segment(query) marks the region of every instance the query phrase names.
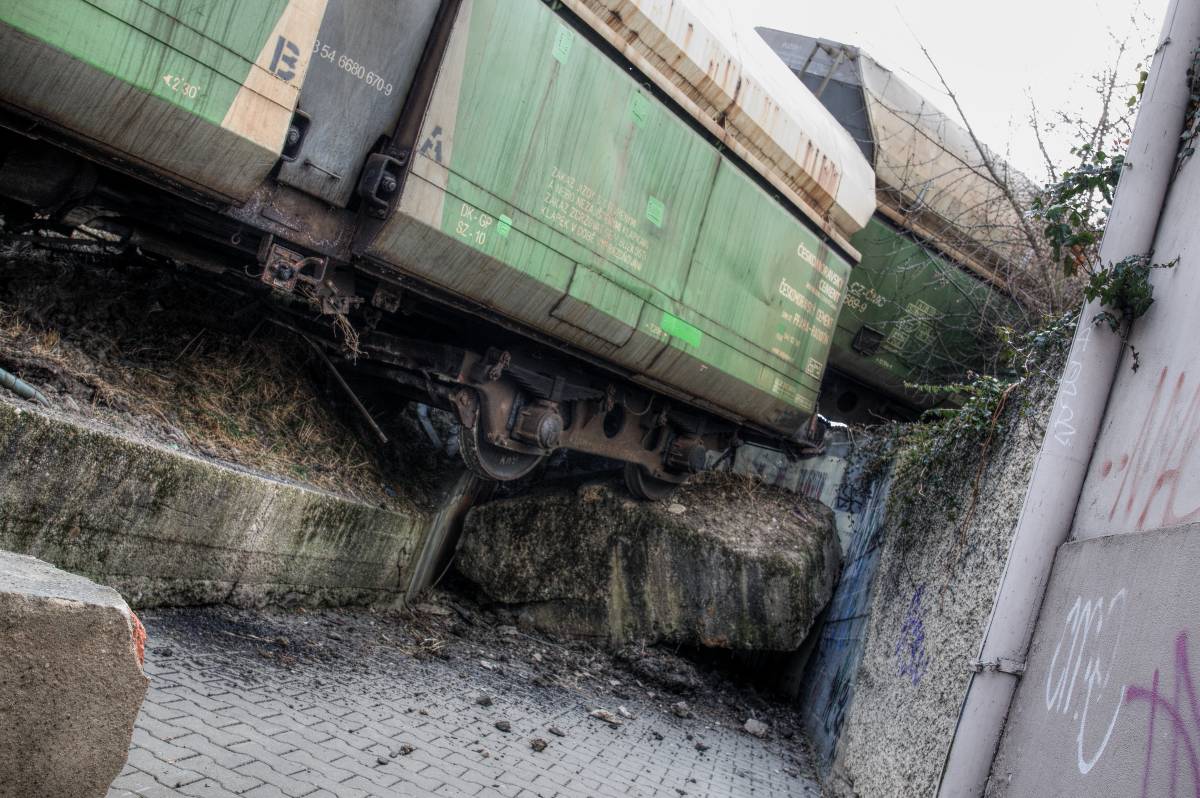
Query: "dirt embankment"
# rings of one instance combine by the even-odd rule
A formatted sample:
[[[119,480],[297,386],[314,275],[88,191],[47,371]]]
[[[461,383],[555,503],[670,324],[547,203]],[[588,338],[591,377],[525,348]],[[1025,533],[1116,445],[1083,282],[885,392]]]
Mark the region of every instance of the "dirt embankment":
[[[400,403],[370,409],[392,429],[407,432],[400,445],[378,447],[356,428],[361,423],[327,379],[326,369],[300,337],[267,321],[265,296],[249,292],[240,296],[217,290],[207,275],[182,272],[171,265],[134,258],[46,252],[23,247],[0,250],[0,366],[32,384],[47,396],[53,408],[127,435],[194,455],[390,508],[427,504],[440,490],[449,461],[420,437],[412,411]]]

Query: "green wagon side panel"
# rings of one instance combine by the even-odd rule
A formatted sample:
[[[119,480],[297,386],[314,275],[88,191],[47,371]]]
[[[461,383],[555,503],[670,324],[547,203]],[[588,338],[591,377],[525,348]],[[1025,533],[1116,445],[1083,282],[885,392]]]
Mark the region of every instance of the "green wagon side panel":
[[[69,0],[38,0],[34,2],[0,1],[0,21],[62,50],[80,60],[214,124],[220,125],[289,0]],[[184,85],[197,87],[193,93]]]
[[[552,316],[578,326],[590,324],[595,335],[611,346],[624,347],[634,318],[642,340],[661,341],[658,356],[642,358],[635,368],[667,384],[703,383],[702,370],[712,368],[803,413],[812,411],[850,266],[820,244],[813,233],[626,73],[538,1],[473,0],[465,5],[469,30],[449,150],[441,232],[566,295]],[[718,403],[761,407],[761,399],[728,396],[706,397]],[[566,313],[572,302],[590,306],[590,323],[581,309]],[[683,361],[668,352],[687,353]]]
[[[1014,323],[1021,310],[1015,302],[877,218],[851,240],[864,256],[850,278],[844,310],[839,318],[830,364],[856,378],[879,384],[899,397],[913,399],[917,397],[904,387],[905,382],[927,384],[959,378],[968,369],[982,366],[982,352],[987,346],[982,330],[984,322]],[[869,356],[853,349],[854,338],[864,326],[883,339],[877,352]]]
[[[778,391],[791,382],[803,392],[805,409],[811,409],[816,397],[851,266],[777,203],[762,201],[762,191],[740,171],[725,162],[718,174],[684,295],[684,306],[728,330],[721,337],[732,341],[745,340],[738,354],[768,366],[787,381],[778,384],[772,376],[758,388]]]
[[[540,3],[475,0],[470,21],[470,34],[451,163],[450,193],[460,197],[467,183],[481,187],[566,236],[556,242],[566,256],[580,263],[609,265],[678,299],[682,293],[687,265],[720,156],[709,145],[646,97],[637,103],[638,85]],[[457,223],[448,207],[447,221]]]
[[[94,155],[155,173],[169,182],[184,185],[226,201],[244,201],[265,180],[278,159],[325,7],[325,0],[41,0],[0,0],[0,101],[71,135]]]

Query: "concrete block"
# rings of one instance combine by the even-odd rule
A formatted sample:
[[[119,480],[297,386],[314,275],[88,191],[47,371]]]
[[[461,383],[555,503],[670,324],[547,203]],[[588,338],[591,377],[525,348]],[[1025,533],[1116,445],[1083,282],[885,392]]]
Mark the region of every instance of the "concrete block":
[[[149,682],[142,670],[139,649],[144,642],[144,631],[118,592],[56,568],[36,558],[0,551],[0,798],[94,798],[104,796],[125,763],[134,724]]]
[[[830,599],[840,566],[840,553],[831,511],[819,503],[738,477],[721,475],[704,484],[686,486],[670,501],[659,504],[636,502],[621,488],[600,484],[554,488],[478,506],[467,515],[457,568],[495,600],[517,606],[521,620],[552,634],[600,639],[617,646],[636,641],[663,642],[737,650],[792,651],[802,644],[816,615]]]
[[[189,456],[59,414],[0,402],[0,458],[0,548],[31,555],[118,589],[137,608],[217,603],[241,606],[360,604],[395,600],[407,591],[437,508],[415,506],[390,510]]]

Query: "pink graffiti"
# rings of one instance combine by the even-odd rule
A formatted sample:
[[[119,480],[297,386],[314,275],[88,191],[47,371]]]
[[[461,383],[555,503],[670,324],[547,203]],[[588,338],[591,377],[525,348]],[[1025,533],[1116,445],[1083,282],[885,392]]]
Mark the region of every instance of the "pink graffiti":
[[[1193,493],[1190,485],[1181,485],[1184,479],[1200,472],[1200,462],[1195,461],[1197,437],[1200,433],[1200,384],[1186,390],[1187,373],[1180,373],[1172,380],[1168,380],[1168,370],[1165,366],[1160,374],[1151,404],[1145,414],[1140,432],[1130,451],[1101,463],[1101,478],[1120,478],[1120,484],[1108,517],[1132,524],[1139,530],[1145,529],[1149,520],[1157,527],[1170,527],[1200,519],[1200,506],[1182,509],[1177,508],[1181,486],[1186,494]]]
[[[1142,798],[1148,798],[1152,795],[1177,798],[1180,794],[1190,794],[1200,798],[1200,755],[1197,750],[1200,743],[1200,705],[1198,701],[1188,655],[1188,637],[1186,631],[1181,631],[1175,640],[1175,675],[1172,693],[1169,697],[1160,691],[1160,671],[1155,669],[1150,687],[1127,686],[1125,696],[1126,703],[1145,702],[1149,707],[1147,739],[1142,786]],[[1170,749],[1165,763],[1155,756],[1156,724],[1164,721],[1169,725]],[[1151,793],[1152,778],[1163,773],[1160,768],[1165,764],[1169,792],[1158,790]],[[1181,753],[1186,760],[1186,772],[1190,772],[1192,791],[1181,793]],[[1166,717],[1159,721],[1159,713]]]

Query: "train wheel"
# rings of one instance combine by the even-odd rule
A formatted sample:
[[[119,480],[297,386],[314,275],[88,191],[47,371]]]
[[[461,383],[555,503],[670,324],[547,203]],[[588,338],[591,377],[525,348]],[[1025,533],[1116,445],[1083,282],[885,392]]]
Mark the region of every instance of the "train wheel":
[[[624,469],[624,480],[629,491],[637,498],[649,501],[662,501],[670,497],[680,485],[676,483],[659,479],[650,475],[643,466],[633,463],[626,463]]]
[[[485,479],[500,482],[516,480],[528,474],[544,460],[545,456],[511,451],[494,445],[482,439],[478,424],[475,428],[460,426],[459,431],[460,452],[465,463],[472,472]]]

